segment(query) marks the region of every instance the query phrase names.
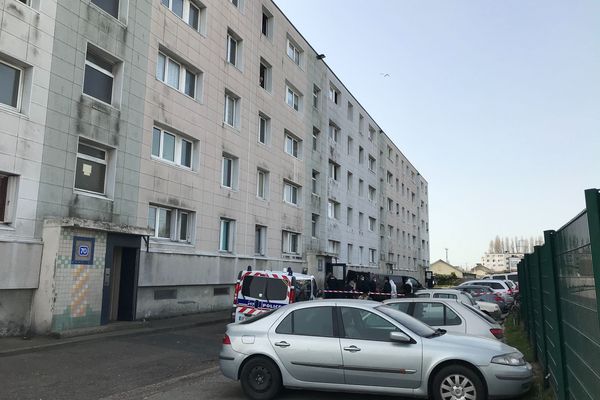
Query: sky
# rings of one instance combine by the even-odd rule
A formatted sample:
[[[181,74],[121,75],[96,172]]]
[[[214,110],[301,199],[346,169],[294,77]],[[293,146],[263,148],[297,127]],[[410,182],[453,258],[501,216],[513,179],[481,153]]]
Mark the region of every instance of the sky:
[[[326,55],[325,61],[362,105],[429,183],[430,260],[445,259],[445,247],[451,264],[471,267],[478,263],[494,236],[527,237],[542,235],[544,230],[559,228],[585,208],[584,189],[600,187],[600,4],[595,0],[360,0],[274,0],[280,8],[316,51]]]

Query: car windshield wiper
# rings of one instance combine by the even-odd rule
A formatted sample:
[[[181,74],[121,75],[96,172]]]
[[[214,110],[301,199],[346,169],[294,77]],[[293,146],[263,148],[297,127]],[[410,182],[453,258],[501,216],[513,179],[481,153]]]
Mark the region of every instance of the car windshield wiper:
[[[436,337],[444,335],[447,331],[443,329],[439,328],[435,330],[436,331],[427,337],[429,338]]]

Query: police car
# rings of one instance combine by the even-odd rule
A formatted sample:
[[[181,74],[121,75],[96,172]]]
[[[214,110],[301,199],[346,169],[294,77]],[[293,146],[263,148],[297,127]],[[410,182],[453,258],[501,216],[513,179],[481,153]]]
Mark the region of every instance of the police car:
[[[239,322],[269,310],[278,308],[288,304],[315,299],[318,291],[315,279],[312,275],[302,274],[293,272],[289,267],[287,271],[279,272],[267,270],[257,271],[240,271],[235,288],[232,315],[232,322]]]

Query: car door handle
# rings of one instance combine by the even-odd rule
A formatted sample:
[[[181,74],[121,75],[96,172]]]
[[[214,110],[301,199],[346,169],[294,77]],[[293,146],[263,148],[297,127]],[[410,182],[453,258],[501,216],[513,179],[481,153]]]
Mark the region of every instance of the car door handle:
[[[280,341],[282,342],[277,342],[273,345],[280,347],[285,348],[290,346],[290,344],[284,341]]]
[[[352,353],[356,352],[361,351],[361,349],[353,345],[351,346],[342,348],[344,349],[344,350]]]

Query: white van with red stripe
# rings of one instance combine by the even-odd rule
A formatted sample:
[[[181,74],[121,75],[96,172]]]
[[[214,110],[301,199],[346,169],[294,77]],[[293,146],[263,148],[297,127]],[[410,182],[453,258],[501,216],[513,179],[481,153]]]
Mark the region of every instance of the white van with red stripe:
[[[285,305],[300,301],[312,300],[316,298],[318,290],[315,279],[312,275],[303,274],[292,272],[290,268],[288,272],[279,272],[267,270],[259,271],[244,271],[240,272],[235,288],[232,315],[232,321],[237,322],[272,309],[276,309]]]

